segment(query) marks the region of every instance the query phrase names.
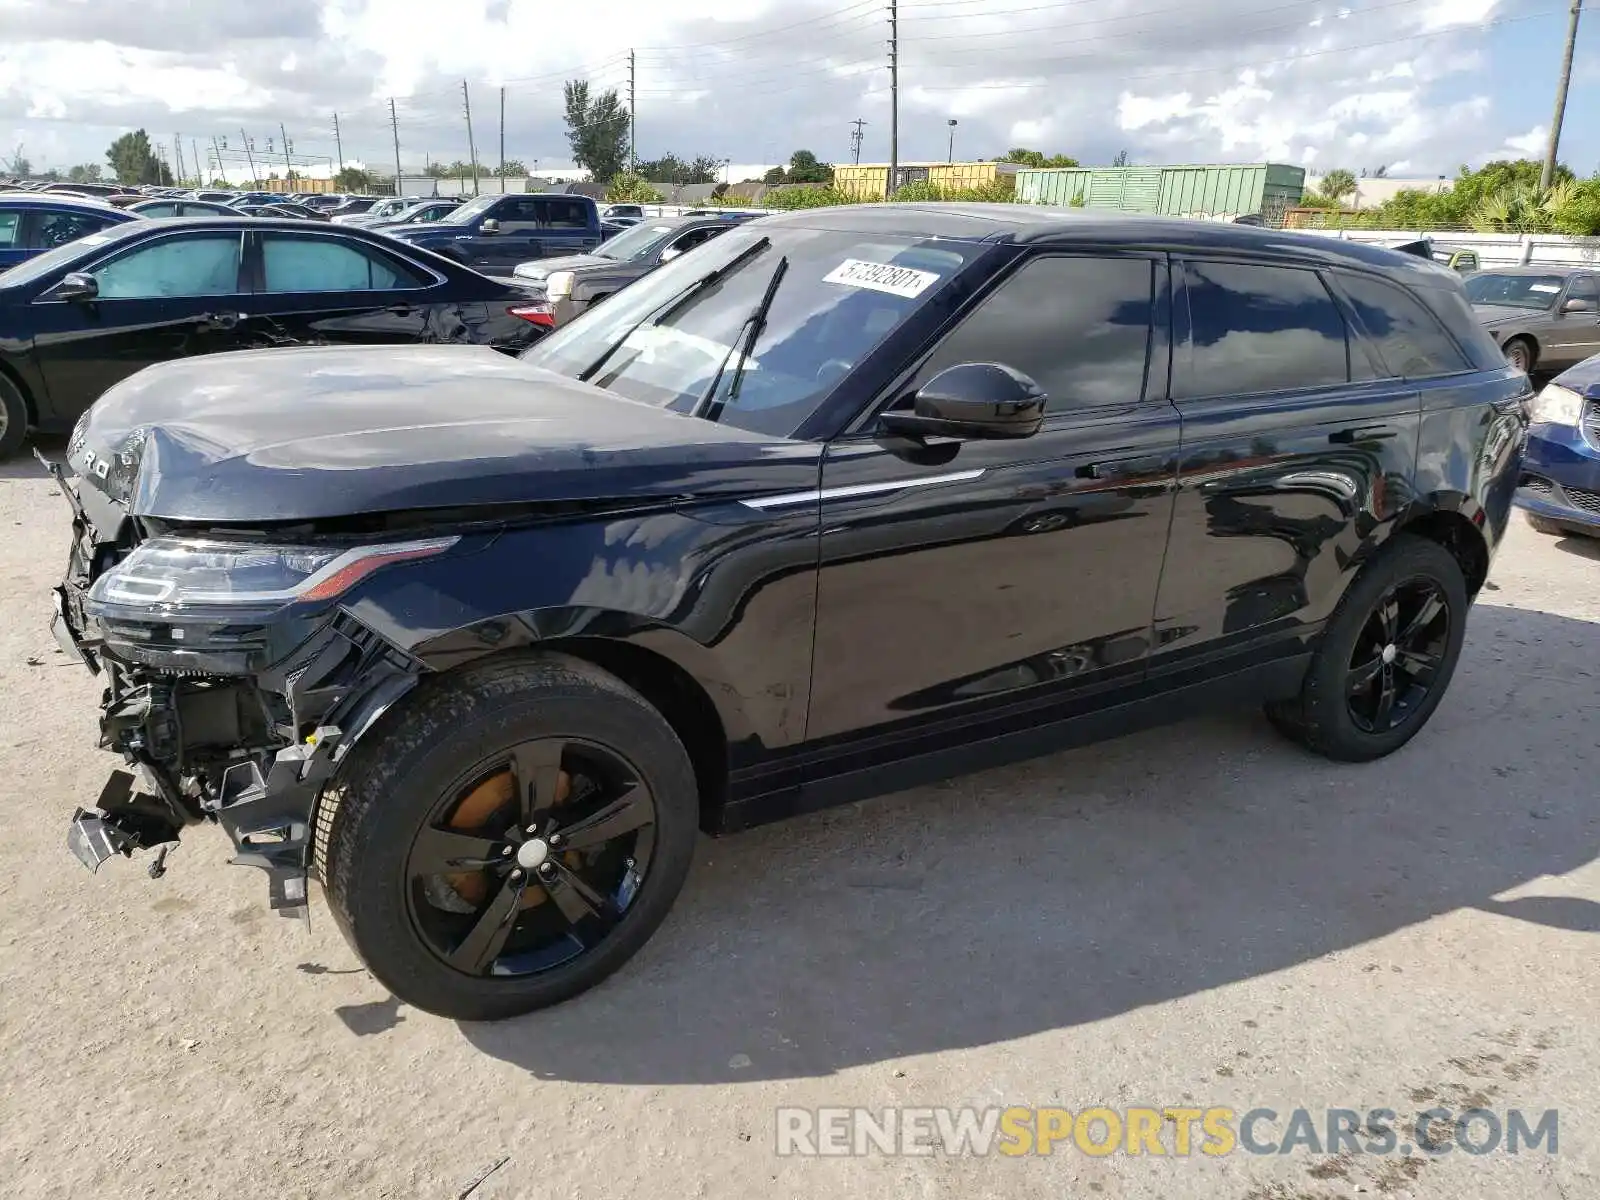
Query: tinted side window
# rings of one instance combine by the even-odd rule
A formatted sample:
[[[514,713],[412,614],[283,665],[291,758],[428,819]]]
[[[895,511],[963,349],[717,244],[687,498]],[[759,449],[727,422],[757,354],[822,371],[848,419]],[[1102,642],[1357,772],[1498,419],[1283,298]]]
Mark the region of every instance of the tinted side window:
[[[0,211],[0,248],[9,249],[18,245],[20,241],[21,218],[22,214],[21,210],[11,210],[9,211]]]
[[[139,207],[138,212],[140,216],[150,218],[162,218],[178,216],[181,210],[180,205],[174,202],[166,202],[157,204],[149,204]],[[195,212],[199,213],[208,211],[196,205]]]
[[[33,247],[49,249],[64,245],[96,231],[111,223],[108,219],[95,214],[59,212],[40,212],[35,215],[31,240]]]
[[[210,234],[198,236],[170,238],[128,253],[93,270],[100,299],[139,299],[193,297],[237,294],[242,236],[238,234]]]
[[[1031,376],[1046,392],[1049,411],[1140,401],[1142,395],[1152,321],[1153,265],[1149,260],[1044,256],[1025,265],[994,292],[946,338],[917,377],[924,381],[945,367],[965,362],[999,362]]]
[[[1568,291],[1568,299],[1580,299],[1595,303],[1600,303],[1600,291],[1593,276],[1583,276],[1574,280]]]
[[[1376,344],[1381,359],[1391,374],[1412,378],[1425,378],[1469,370],[1472,366],[1437,321],[1420,302],[1396,286],[1372,278],[1340,274],[1339,285],[1349,299],[1360,322]]]
[[[504,201],[497,205],[489,215],[503,226],[514,225],[536,225],[540,217],[538,203],[531,198],[516,198]]]
[[[426,283],[393,261],[331,238],[268,233],[263,239],[263,291],[271,293],[387,290],[422,287]]]
[[[579,201],[550,199],[537,201],[542,212],[541,221],[550,228],[585,229],[589,226],[588,207]]]
[[[1312,270],[1238,264],[1200,262],[1188,264],[1186,275],[1193,358],[1185,370],[1180,357],[1174,368],[1174,394],[1180,398],[1211,397],[1339,384],[1349,380],[1347,334],[1342,316],[1317,274]]]

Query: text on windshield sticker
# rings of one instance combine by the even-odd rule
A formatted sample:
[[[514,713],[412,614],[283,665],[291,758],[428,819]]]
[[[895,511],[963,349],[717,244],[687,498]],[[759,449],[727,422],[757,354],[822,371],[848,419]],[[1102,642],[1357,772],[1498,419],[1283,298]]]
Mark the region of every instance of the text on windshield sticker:
[[[1559,285],[1545,284],[1532,284],[1529,288],[1530,291],[1544,293],[1554,293],[1560,290]]]
[[[823,278],[824,282],[869,289],[909,298],[915,298],[939,280],[938,274],[905,267],[859,260],[847,259]]]

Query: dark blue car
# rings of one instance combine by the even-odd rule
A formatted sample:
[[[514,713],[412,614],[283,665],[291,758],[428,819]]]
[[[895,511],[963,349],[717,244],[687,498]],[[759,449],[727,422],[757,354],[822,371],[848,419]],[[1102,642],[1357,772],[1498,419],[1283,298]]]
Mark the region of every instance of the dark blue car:
[[[603,239],[598,207],[592,199],[578,195],[556,194],[488,194],[469,201],[435,223],[410,225],[383,230],[387,235],[427,248],[485,273],[509,275],[517,264],[540,258],[582,253],[600,244]]]
[[[1594,356],[1558,375],[1530,404],[1530,426],[1525,464],[1515,503],[1527,512],[1532,527],[1549,534],[1581,533],[1600,537],[1600,356]]]
[[[19,192],[0,194],[0,270],[5,270],[37,254],[66,244],[111,225],[139,219],[138,215],[121,210],[99,200],[56,193]]]

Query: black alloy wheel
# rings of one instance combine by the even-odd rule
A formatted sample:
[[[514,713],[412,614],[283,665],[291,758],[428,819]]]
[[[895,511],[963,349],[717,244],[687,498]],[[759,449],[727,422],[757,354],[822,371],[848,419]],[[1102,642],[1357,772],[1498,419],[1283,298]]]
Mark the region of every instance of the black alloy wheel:
[[[1445,695],[1460,655],[1470,597],[1460,561],[1440,543],[1402,531],[1378,550],[1356,576],[1325,627],[1297,695],[1267,704],[1266,715],[1280,732],[1316,753],[1338,761],[1361,762],[1376,760],[1401,748],[1423,728]]]
[[[502,760],[475,768],[471,785],[445,801],[416,834],[407,862],[409,911],[419,938],[451,968],[471,975],[528,976],[559,966],[597,947],[616,929],[648,873],[654,848],[655,806],[650,790],[620,752],[581,740],[553,737],[521,742]]]
[[[1451,629],[1452,613],[1445,592],[1436,582],[1423,578],[1389,587],[1374,606],[1358,638],[1347,675],[1347,705],[1352,724],[1367,734],[1385,734],[1398,728],[1423,710],[1431,689],[1440,678]]]
[[[569,655],[513,652],[429,677],[356,742],[319,802],[314,821],[313,862],[339,929],[374,976],[400,1000],[441,1017],[495,1021],[559,1003],[596,985],[621,967],[645,944],[670,911],[691,867],[699,826],[699,785],[687,751],[663,713],[620,679]]]

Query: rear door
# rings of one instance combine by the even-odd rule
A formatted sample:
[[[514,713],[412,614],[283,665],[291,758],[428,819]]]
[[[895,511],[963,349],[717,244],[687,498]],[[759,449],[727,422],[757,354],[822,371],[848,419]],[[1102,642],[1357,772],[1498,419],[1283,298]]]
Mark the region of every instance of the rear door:
[[[251,344],[388,343],[402,344],[428,340],[458,340],[460,321],[451,306],[437,304],[444,281],[415,263],[325,229],[298,231],[264,229],[252,233],[251,274],[254,294],[249,298]]]
[[[1175,262],[1173,397],[1183,420],[1184,436],[1171,538],[1156,608],[1154,676],[1240,655],[1259,665],[1272,654],[1293,655],[1330,614],[1364,545],[1407,504],[1420,419],[1418,386],[1404,376],[1405,365],[1380,365],[1322,276],[1313,269],[1257,262],[1190,259]],[[1377,305],[1370,319],[1388,329],[1393,311]]]
[[[543,256],[584,253],[601,243],[596,205],[584,197],[539,197],[534,202],[537,207],[543,244]]]
[[[24,222],[25,210],[18,208],[0,210],[0,271],[26,259],[31,253],[26,247],[24,239]]]
[[[240,348],[246,300],[242,275],[242,231],[178,229],[120,252],[86,269],[100,289],[93,301],[62,301],[48,290],[32,301],[36,360],[47,384],[56,420],[72,419],[110,386],[148,365],[176,358]]]

